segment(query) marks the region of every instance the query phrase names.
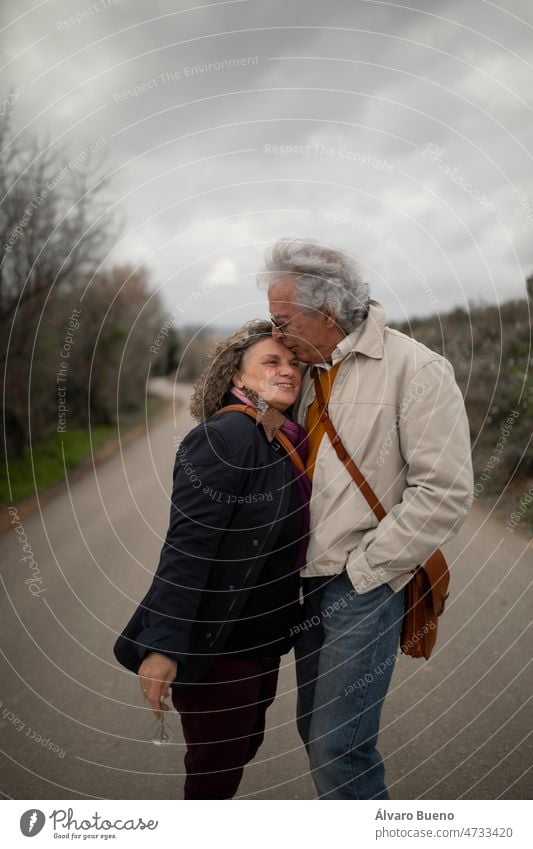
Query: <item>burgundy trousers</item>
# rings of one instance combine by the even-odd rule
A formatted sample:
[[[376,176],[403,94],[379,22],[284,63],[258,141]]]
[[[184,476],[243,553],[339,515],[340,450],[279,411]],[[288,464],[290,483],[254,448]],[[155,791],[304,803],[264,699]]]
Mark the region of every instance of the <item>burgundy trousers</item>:
[[[185,762],[186,772],[184,799],[232,799],[236,792],[246,764],[254,758],[263,741],[266,711],[275,699],[280,657],[248,658],[220,656],[201,682],[173,690],[172,695],[173,704],[180,715],[186,746]]]

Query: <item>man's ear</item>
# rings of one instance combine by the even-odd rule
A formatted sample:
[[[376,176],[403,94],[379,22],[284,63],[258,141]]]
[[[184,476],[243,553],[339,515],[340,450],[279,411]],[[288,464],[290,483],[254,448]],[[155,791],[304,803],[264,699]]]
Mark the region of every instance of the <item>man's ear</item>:
[[[325,322],[328,327],[337,326],[336,317],[332,310],[327,308],[322,312],[325,318]]]

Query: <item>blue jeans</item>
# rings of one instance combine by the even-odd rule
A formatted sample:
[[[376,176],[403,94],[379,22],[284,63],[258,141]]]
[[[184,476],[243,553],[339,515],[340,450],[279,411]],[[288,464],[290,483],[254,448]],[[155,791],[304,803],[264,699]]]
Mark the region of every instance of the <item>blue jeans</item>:
[[[339,575],[304,579],[304,608],[301,631],[295,646],[298,693],[297,721],[298,729],[309,754],[312,776],[320,799],[388,799],[382,758],[376,748],[381,710],[390,683],[398,649],[404,606],[404,590],[395,593],[387,583],[363,594],[356,594],[347,573]]]

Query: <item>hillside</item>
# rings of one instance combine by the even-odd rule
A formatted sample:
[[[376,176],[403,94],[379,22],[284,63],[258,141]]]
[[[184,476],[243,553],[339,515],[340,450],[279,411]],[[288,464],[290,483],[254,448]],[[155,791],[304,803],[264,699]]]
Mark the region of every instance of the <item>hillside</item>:
[[[531,375],[531,304],[526,299],[510,301],[499,305],[473,305],[467,310],[458,308],[445,315],[435,315],[394,325],[397,329],[414,337],[450,360],[455,370],[456,378],[465,398],[471,433],[477,497],[497,506],[502,518],[510,517],[512,513],[519,513],[519,524],[532,530],[533,509],[533,450],[531,442],[533,415],[533,383]]]

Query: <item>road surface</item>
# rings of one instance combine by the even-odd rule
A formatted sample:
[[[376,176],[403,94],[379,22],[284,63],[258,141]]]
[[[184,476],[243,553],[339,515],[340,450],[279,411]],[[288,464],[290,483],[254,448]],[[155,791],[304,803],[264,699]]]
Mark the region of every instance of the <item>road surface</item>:
[[[2,793],[14,799],[180,799],[183,785],[183,743],[177,714],[172,716],[173,745],[158,748],[150,742],[154,721],[141,701],[137,679],[116,664],[111,650],[116,636],[150,583],[168,521],[172,466],[176,446],[191,425],[185,405],[177,405],[174,414],[72,485],[32,515],[23,518],[0,538],[2,565],[2,657],[0,723],[2,734]],[[521,531],[509,532],[475,504],[460,534],[446,549],[453,569],[452,595],[441,627],[438,649],[429,663],[400,657],[383,715],[380,745],[385,758],[391,795],[395,799],[531,798],[531,631],[533,548]],[[314,799],[307,760],[294,725],[295,681],[292,654],[284,659],[278,696],[269,713],[266,740],[255,761],[246,769],[239,796],[258,799]],[[186,398],[191,387],[177,387],[177,395]]]

